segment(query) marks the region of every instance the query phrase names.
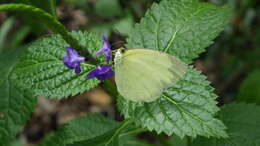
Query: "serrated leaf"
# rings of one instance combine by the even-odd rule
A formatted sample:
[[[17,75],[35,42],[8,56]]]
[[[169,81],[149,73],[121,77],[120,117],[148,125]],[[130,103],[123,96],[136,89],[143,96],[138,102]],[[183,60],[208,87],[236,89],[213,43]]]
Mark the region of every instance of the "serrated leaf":
[[[228,137],[224,130],[226,129],[223,123],[213,117],[218,110],[215,99],[217,96],[213,92],[213,88],[209,84],[205,77],[191,67],[190,66],[187,72],[183,79],[170,88],[164,91],[164,92],[159,99],[153,102],[148,103],[132,102],[125,99],[121,97],[118,98],[118,103],[119,109],[125,118],[133,119],[136,124],[149,129],[150,130],[154,130],[158,133],[164,132],[169,135],[171,135],[174,133],[182,138],[186,135],[189,136],[196,137],[197,135],[221,137]]]
[[[139,24],[136,24],[133,31],[129,34],[128,43],[127,48],[146,48],[153,49],[172,54],[177,56],[181,59],[186,63],[191,63],[193,59],[197,57],[199,53],[203,52],[205,50],[204,48],[212,44],[212,40],[222,31],[230,15],[230,10],[227,6],[222,7],[218,7],[207,3],[201,3],[196,0],[164,0],[159,4],[153,4],[151,8],[147,12],[144,17]]]
[[[80,117],[73,120],[64,125],[55,132],[52,133],[45,138],[42,143],[41,146],[65,146],[68,144],[72,144],[76,142],[83,141],[92,140],[97,138],[101,138],[97,140],[99,141],[104,140],[102,136],[108,133],[109,133],[111,137],[111,131],[112,131],[120,125],[120,124],[101,115],[95,114],[97,115],[88,115],[84,117]]]
[[[124,121],[119,124],[113,129],[109,131],[108,131],[102,135],[94,138],[90,139],[75,143],[68,146],[86,146],[90,145],[101,146],[121,146],[122,144],[123,143],[119,143],[119,138],[123,132],[124,131],[127,129],[131,122],[132,121],[125,120],[127,121]]]
[[[7,145],[16,135],[25,123],[29,118],[32,111],[33,111],[36,100],[32,95],[25,91],[21,90],[15,85],[13,80],[10,79],[10,76],[13,70],[14,65],[16,64],[20,54],[20,51],[12,50],[7,51],[3,51],[1,55],[0,56],[0,68],[1,68],[0,72],[1,76],[0,81],[0,145]]]
[[[198,54],[204,51],[204,48],[211,44],[213,40],[225,26],[229,13],[229,8],[225,7],[219,7],[205,3],[201,3],[196,0],[164,0],[158,4],[154,4],[141,21],[140,24],[136,24],[134,29],[129,35],[127,47],[130,48],[147,48],[169,53],[179,58],[186,63],[191,63],[192,59],[196,58]],[[213,89],[205,79],[206,77],[202,75],[191,67],[190,66],[184,78],[179,81],[176,85],[166,90],[158,100],[150,103],[137,103],[128,101],[123,98],[119,98],[118,101],[119,108],[125,117],[133,119],[137,125],[148,128],[150,130],[154,130],[159,133],[164,132],[169,135],[174,133],[180,137],[189,136],[196,137],[197,135],[221,137],[227,137],[224,124],[219,120],[213,117],[218,110],[215,99],[217,96],[213,93]]]
[[[115,128],[109,131],[102,135],[88,140],[82,141],[73,144],[67,145],[70,146],[113,146],[152,146],[150,145],[144,141],[135,138],[135,134],[136,134],[145,130],[144,129],[138,128],[133,125],[131,121],[123,121]]]
[[[219,113],[219,116],[227,126],[228,128],[227,132],[231,138],[227,139],[212,139],[214,138],[209,139],[201,137],[200,137],[196,139],[192,142],[192,146],[260,146],[260,106],[257,106],[253,104],[233,103],[235,104],[230,104],[223,107]]]
[[[95,66],[86,61],[83,65],[81,62],[82,71],[79,75],[75,75],[74,70],[66,68],[63,63],[63,57],[66,56],[65,46],[69,46],[62,38],[60,35],[50,35],[35,41],[27,46],[27,50],[22,57],[18,65],[16,66],[14,78],[19,81],[20,85],[26,88],[30,88],[34,94],[38,96],[43,96],[51,98],[60,98],[67,97],[71,95],[75,95],[81,93],[94,87],[100,82],[95,79],[87,79],[86,76],[88,72],[95,68]],[[73,32],[72,35],[79,41],[81,45],[87,48],[93,54],[102,44],[100,37],[89,33],[83,32]]]
[[[256,70],[252,72],[248,75],[248,76],[242,83],[239,90],[239,96],[238,101],[243,102],[255,103],[260,104],[260,74],[260,70]]]

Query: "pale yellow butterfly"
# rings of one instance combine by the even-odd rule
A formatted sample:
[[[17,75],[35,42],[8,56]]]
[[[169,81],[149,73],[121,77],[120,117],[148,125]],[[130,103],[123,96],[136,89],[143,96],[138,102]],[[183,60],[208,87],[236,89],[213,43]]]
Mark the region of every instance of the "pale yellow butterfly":
[[[181,61],[181,60],[174,56],[164,53],[147,49],[126,49],[119,48],[116,53],[114,63],[115,61],[115,78],[118,90],[121,95],[125,98],[132,101],[139,102],[150,102],[155,100],[160,97],[163,91],[171,86],[181,79],[185,74],[187,69],[187,65]]]

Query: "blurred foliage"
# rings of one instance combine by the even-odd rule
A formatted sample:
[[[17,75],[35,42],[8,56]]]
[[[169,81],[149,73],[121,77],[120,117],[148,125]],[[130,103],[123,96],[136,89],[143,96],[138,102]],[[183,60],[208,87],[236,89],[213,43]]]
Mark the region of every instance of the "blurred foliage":
[[[56,0],[43,0],[45,1],[39,0],[10,0],[12,1],[8,0],[3,0],[3,3],[22,3],[32,5],[36,7],[41,8],[47,12],[48,12],[53,15],[56,15]]]
[[[243,81],[239,90],[239,101],[244,102],[255,103],[260,104],[260,70],[256,70],[252,72],[251,72],[245,80]]]
[[[120,5],[118,0],[97,0],[95,6],[96,13],[100,16],[105,17],[113,17],[118,16],[122,13],[122,9]]]
[[[260,0],[200,0],[220,5],[228,3],[233,7],[233,16],[229,24],[224,31],[207,50],[198,60],[202,62],[203,68],[203,72],[208,75],[213,84],[216,89],[217,94],[221,97],[221,105],[233,101],[239,101],[260,103],[260,40]],[[71,0],[1,0],[1,3],[11,3],[13,2],[30,4],[43,9],[55,16],[69,29],[81,29],[100,34],[105,34],[110,37],[111,42],[116,44],[124,41],[127,33],[130,32],[135,22],[139,22],[141,18],[153,2],[158,2],[161,0]],[[4,49],[8,49],[21,48],[23,44],[35,39],[39,36],[49,33],[45,28],[44,23],[36,20],[35,18],[29,17],[25,14],[21,14],[5,13],[3,19],[0,19],[0,52]],[[175,146],[179,142],[184,143],[180,140],[176,140],[176,137],[167,138],[163,137],[157,144],[168,146]],[[113,48],[118,45],[112,45]]]
[[[56,0],[43,0],[45,1],[39,0],[10,0],[12,1],[7,0],[3,0],[2,4],[3,3],[22,3],[35,6],[36,7],[40,8],[53,15],[54,16],[56,16]],[[36,35],[39,36],[43,33],[46,28],[44,22],[40,21],[33,17],[32,18],[30,14],[22,13],[14,13],[13,15],[17,16],[18,19],[18,16],[23,23],[23,24],[27,24],[27,27],[31,28],[31,32]],[[38,21],[35,21],[36,20]]]
[[[207,68],[209,72],[214,74],[214,78],[212,79],[214,86],[219,94],[222,96],[224,102],[229,102],[237,99],[233,98],[237,96],[239,87],[244,78],[254,70],[260,67],[260,27],[259,28],[260,20],[260,15],[256,15],[260,13],[260,1],[256,0],[240,0],[242,1],[234,0],[208,0],[211,2],[218,4],[222,4],[226,3],[230,4],[233,8],[233,16],[230,22],[230,25],[226,27],[225,31],[217,38],[215,43],[210,47],[209,46],[208,52],[202,55],[201,59],[204,59]]]
[[[23,40],[26,36],[29,33],[30,29],[27,25],[22,25],[17,28],[16,27],[16,31],[12,31],[13,27],[15,22],[14,17],[9,17],[0,27],[0,52],[5,49],[14,49],[20,46]]]
[[[233,103],[232,104],[228,104],[222,107],[220,112],[218,114],[219,118],[223,121],[228,128],[227,131],[229,135],[230,139],[221,139],[213,138],[199,137],[195,139],[191,143],[190,145],[195,146],[259,146],[260,144],[260,139],[259,137],[260,133],[259,129],[260,123],[260,115],[259,117],[260,110],[260,106],[256,106],[255,104]]]

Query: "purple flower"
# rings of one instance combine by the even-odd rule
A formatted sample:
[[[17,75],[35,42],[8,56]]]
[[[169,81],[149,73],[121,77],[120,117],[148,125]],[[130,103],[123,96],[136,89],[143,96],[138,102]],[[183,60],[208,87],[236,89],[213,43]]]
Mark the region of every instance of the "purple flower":
[[[85,60],[85,58],[78,55],[78,53],[71,47],[64,47],[66,48],[67,56],[66,55],[63,59],[63,62],[66,67],[70,69],[75,69],[75,73],[78,74],[81,72],[80,66],[80,62],[86,61]]]
[[[99,66],[99,65],[96,67],[97,68],[88,73],[87,78],[97,78],[99,80],[104,80],[113,76],[113,72],[110,70],[112,66],[112,65]]]
[[[104,53],[106,62],[109,63],[111,51],[111,47],[108,41],[104,35],[102,35],[102,40],[104,41],[103,45],[96,53],[96,55],[99,55],[100,53]]]

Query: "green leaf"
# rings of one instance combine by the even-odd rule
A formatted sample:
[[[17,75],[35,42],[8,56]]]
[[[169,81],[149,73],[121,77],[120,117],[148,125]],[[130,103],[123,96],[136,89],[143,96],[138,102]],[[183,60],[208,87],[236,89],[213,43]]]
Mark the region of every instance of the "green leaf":
[[[223,137],[228,137],[224,130],[226,129],[223,123],[213,117],[218,110],[215,99],[217,96],[213,92],[213,88],[209,84],[205,77],[191,67],[190,66],[187,72],[183,79],[170,88],[165,91],[158,100],[148,103],[132,102],[127,100],[122,97],[118,97],[118,105],[119,109],[126,119],[131,119],[139,126],[145,127],[150,130],[154,130],[158,133],[164,132],[169,135],[171,135],[174,133],[182,138],[186,135],[188,136],[195,137],[198,135],[208,136]]]
[[[54,132],[50,134],[45,138],[41,144],[41,146],[65,146],[68,144],[72,144],[76,142],[82,141],[91,140],[99,138],[97,142],[102,140],[103,136],[109,133],[111,137],[114,134],[110,132],[117,128],[120,124],[101,115],[95,114],[97,115],[89,115],[82,117],[77,118],[71,121],[64,125],[55,132]]]
[[[57,4],[56,0],[44,0],[46,1],[38,0],[30,0],[30,4],[31,4],[39,8],[43,8],[42,9],[56,17],[56,2]]]
[[[63,38],[65,40],[73,47],[76,49],[81,48],[82,47],[78,44],[77,40],[75,40],[61,23],[52,15],[39,8],[35,7],[31,5],[21,4],[13,3],[11,4],[4,4],[0,5],[0,11],[9,11],[24,14],[28,15],[37,19],[38,21],[36,22],[41,22],[42,20],[42,24],[46,25],[55,32],[60,34]]]
[[[10,17],[1,25],[0,30],[0,54],[3,49],[11,49],[18,48],[20,44],[25,37],[28,33],[29,31],[29,27],[26,25],[22,25],[22,26],[18,28],[17,27],[15,32],[9,33],[10,29],[11,30],[14,23],[14,18],[12,17]],[[7,39],[10,38],[12,39]]]
[[[102,146],[119,146],[119,140],[118,140],[120,135],[118,134],[121,134],[124,129],[125,131],[126,127],[128,127],[131,122],[131,121],[126,120],[121,123],[115,128],[109,131],[108,131],[104,134],[100,136],[96,137],[92,139],[90,139],[76,143],[70,146],[85,146],[89,145]]]
[[[260,107],[253,104],[233,103],[235,104],[230,104],[223,107],[219,113],[219,116],[227,126],[228,128],[227,132],[231,138],[227,139],[209,139],[201,137],[200,137],[196,139],[192,142],[192,146],[259,146],[260,144]]]
[[[260,104],[260,77],[260,70],[256,70],[252,72],[248,75],[248,76],[242,83],[239,90],[239,96],[238,101],[253,103],[255,103]]]
[[[132,122],[127,120],[125,121],[124,121],[115,128],[111,130],[100,136],[87,140],[79,142],[69,145],[70,146],[94,146],[152,146],[147,143],[147,142],[140,140],[136,138],[135,137],[136,134],[142,132],[146,130],[144,129],[135,127],[132,123]]]
[[[123,136],[119,138],[119,146],[155,146],[151,144],[150,144],[147,142],[143,140],[141,140],[137,138],[136,139],[133,135],[129,135],[127,136]]]
[[[12,35],[11,38],[13,39],[9,40],[9,42],[4,45],[6,45],[6,49],[11,48],[11,49],[18,48],[22,46],[21,43],[22,45],[23,41],[29,32],[30,32],[31,28],[27,25],[24,25],[18,28],[17,29]]]
[[[181,59],[186,63],[191,63],[192,59],[196,58],[199,54],[205,50],[205,47],[209,46],[214,41],[212,41],[223,29],[230,15],[230,10],[227,6],[221,7],[216,6],[206,3],[201,3],[196,0],[164,0],[159,4],[153,4],[151,8],[146,12],[145,16],[140,23],[135,25],[134,29],[129,35],[127,48],[146,48],[153,49],[172,54],[177,56]]]
[[[6,20],[4,22],[1,26],[0,29],[0,54],[2,50],[5,43],[5,41],[7,37],[7,35],[11,28],[14,22],[14,18],[12,17],[10,18],[9,18]]]
[[[132,30],[133,29],[134,21],[132,16],[130,15],[128,16],[127,16],[124,18],[123,18],[115,23],[113,24],[113,28],[114,30],[119,32],[120,34],[125,35],[129,34]]]
[[[40,8],[53,15],[54,16],[56,16],[56,0],[43,0],[45,1],[39,0],[13,0],[13,3],[22,3],[35,6],[36,7]]]
[[[16,64],[19,57],[21,51],[12,50],[8,50],[8,52],[4,50],[0,56],[0,68],[1,68],[0,72],[1,76],[0,81],[0,145],[6,145],[10,142],[12,141],[12,140],[21,129],[22,127],[25,123],[30,117],[31,112],[33,111],[36,100],[32,95],[27,92],[20,89],[15,85],[13,80],[10,79],[11,73],[12,75],[14,65]]]
[[[164,140],[163,143],[164,143],[163,146],[188,146],[188,144],[189,142],[187,137],[182,138],[182,139],[177,136],[173,135],[175,136],[170,137],[168,140]]]
[[[118,19],[110,23],[106,23],[98,25],[96,25],[92,27],[91,27],[89,31],[97,34],[106,34],[107,36],[113,31],[118,32],[122,35],[126,35],[130,33],[132,31],[134,23],[133,21],[134,21],[132,17],[132,16],[128,15],[130,16],[123,17],[125,18]]]
[[[75,74],[73,69],[69,69],[64,66],[63,61],[63,57],[66,56],[65,46],[69,46],[62,38],[60,35],[50,35],[35,41],[27,46],[27,49],[18,65],[16,66],[14,78],[18,81],[21,86],[26,88],[30,88],[34,95],[39,96],[43,96],[51,98],[61,98],[75,95],[81,93],[94,87],[100,82],[95,79],[87,79],[86,76],[88,72],[95,68],[95,66],[87,62],[81,63],[82,71],[79,75]],[[79,41],[81,45],[87,48],[89,52],[94,53],[97,49],[101,47],[102,43],[100,37],[89,33],[83,32],[73,32],[72,35]]]
[[[96,2],[95,9],[97,14],[104,17],[114,17],[119,15],[122,14],[122,9],[120,5],[119,0],[97,0]]]
[[[204,48],[210,45],[214,39],[224,27],[230,14],[230,9],[226,7],[219,7],[205,3],[201,3],[196,0],[164,0],[159,4],[154,4],[141,21],[140,24],[136,24],[134,29],[129,35],[127,48],[147,48],[169,53],[179,58],[186,63],[191,63],[192,59],[196,58],[198,54],[204,51]],[[228,137],[224,130],[227,129],[222,122],[213,117],[219,109],[215,100],[218,97],[213,93],[213,89],[209,84],[205,77],[191,67],[190,66],[187,72],[183,79],[164,92],[158,100],[148,103],[139,103],[128,101],[121,97],[118,100],[119,109],[125,118],[133,119],[137,125],[148,128],[150,130],[154,130],[158,133],[163,132],[171,136],[174,133],[182,138],[186,135],[188,136],[195,137],[198,135],[220,137]]]

